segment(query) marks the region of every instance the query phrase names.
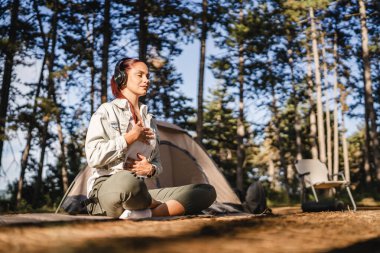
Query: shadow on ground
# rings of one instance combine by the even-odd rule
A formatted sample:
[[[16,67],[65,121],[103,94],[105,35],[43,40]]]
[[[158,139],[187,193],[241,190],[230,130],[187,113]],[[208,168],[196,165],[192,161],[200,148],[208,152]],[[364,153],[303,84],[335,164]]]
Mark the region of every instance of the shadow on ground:
[[[189,233],[180,234],[176,236],[160,237],[140,237],[131,237],[131,236],[120,238],[108,238],[92,240],[89,240],[81,245],[72,247],[60,248],[54,250],[55,253],[72,252],[79,252],[84,253],[88,252],[95,253],[114,253],[137,252],[135,253],[146,252],[152,253],[159,252],[195,252],[204,245],[211,243],[216,244],[220,240],[226,241],[227,239],[236,237],[241,230],[248,229],[253,229],[265,225],[265,220],[269,219],[276,216],[270,217],[258,217],[252,220],[236,221],[231,221],[224,223],[217,223],[203,226],[197,231],[193,231]],[[201,253],[209,252],[207,250]]]
[[[329,253],[359,253],[357,252],[364,253],[380,253],[380,237],[376,237],[378,238],[375,238],[364,241],[359,242],[344,248],[336,249],[333,250],[328,252]]]
[[[287,210],[282,210],[281,214],[270,216],[242,216],[198,217],[170,220],[113,221],[101,222],[87,222],[47,225],[0,227],[0,252],[25,253],[42,252],[67,253],[79,252],[84,253],[97,252],[114,253],[122,252],[151,253],[168,253],[175,252],[188,253],[192,252],[209,253],[213,252],[224,253],[237,252],[242,253],[263,252],[274,253],[293,252],[291,253],[317,252],[338,253],[343,252],[380,253],[380,210],[364,210],[356,212],[331,212],[311,213],[291,212]]]

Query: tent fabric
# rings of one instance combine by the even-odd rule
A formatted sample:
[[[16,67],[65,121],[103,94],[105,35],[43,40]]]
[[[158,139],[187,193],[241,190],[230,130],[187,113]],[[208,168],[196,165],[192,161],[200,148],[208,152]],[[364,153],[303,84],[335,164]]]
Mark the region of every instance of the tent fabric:
[[[182,185],[198,183],[208,183],[215,187],[217,195],[216,204],[218,207],[216,211],[219,213],[223,205],[229,204],[235,207],[241,206],[241,202],[232,189],[214,162],[202,146],[201,146],[183,129],[173,124],[167,122],[159,121],[157,123],[160,139],[160,152],[163,171],[159,176],[151,179],[146,179],[145,181],[149,189],[178,186]],[[87,180],[91,174],[93,168],[85,167],[77,176],[67,194],[62,201],[62,206],[67,212],[72,213],[78,208],[78,203],[86,198],[87,186]],[[236,208],[226,208],[223,209],[229,213]]]
[[[169,173],[169,171],[175,171],[174,175],[179,177],[184,177],[188,179],[188,181],[181,181],[185,183],[209,183],[215,187],[217,194],[217,202],[224,203],[241,204],[241,202],[233,191],[224,177],[206,151],[182,129],[178,130],[179,127],[165,122],[163,124],[159,120],[158,125],[160,139],[163,145],[160,144],[160,150],[162,164],[164,169],[162,174],[158,176],[159,181],[166,181]],[[192,164],[187,160],[183,164],[181,159],[177,159],[174,155],[180,152],[165,152],[161,147],[164,149],[166,143],[171,143],[179,148],[173,148],[170,150],[176,150],[180,149],[188,152],[196,161]],[[169,168],[169,161],[168,157],[171,157],[172,164],[177,166],[175,167]],[[169,187],[171,183],[161,185],[161,187]],[[192,166],[197,166],[198,163],[198,169],[193,169]],[[185,156],[185,152],[183,152],[182,156]],[[204,177],[204,181],[202,181],[202,176]]]

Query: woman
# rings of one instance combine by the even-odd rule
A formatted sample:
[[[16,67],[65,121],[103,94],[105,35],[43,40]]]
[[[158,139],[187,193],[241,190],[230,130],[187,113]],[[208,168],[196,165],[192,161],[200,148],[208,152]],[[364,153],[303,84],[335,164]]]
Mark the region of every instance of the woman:
[[[93,173],[87,183],[88,196],[91,203],[86,207],[91,215],[105,215],[121,219],[132,218],[145,218],[155,216],[171,216],[197,213],[211,205],[216,199],[215,189],[211,185],[205,184],[195,184],[177,187],[148,190],[143,178],[157,177],[162,171],[159,152],[159,139],[157,127],[155,121],[147,111],[147,106],[138,102],[139,97],[146,95],[149,85],[149,73],[147,65],[141,60],[130,58],[123,58],[116,65],[111,82],[112,93],[116,98],[111,102],[102,104],[92,116],[88,129],[85,146],[86,155],[89,166],[93,168]]]

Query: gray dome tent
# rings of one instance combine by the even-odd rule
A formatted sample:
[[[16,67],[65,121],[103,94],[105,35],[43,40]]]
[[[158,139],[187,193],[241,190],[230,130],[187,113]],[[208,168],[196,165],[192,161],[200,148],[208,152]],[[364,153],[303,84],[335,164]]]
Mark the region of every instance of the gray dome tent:
[[[242,204],[214,162],[202,147],[192,139],[190,135],[183,129],[173,124],[161,121],[157,121],[160,139],[160,152],[163,169],[163,171],[158,177],[151,179],[145,181],[149,189],[177,186],[195,183],[207,183],[212,185],[216,188],[217,197],[216,201],[211,207],[212,210],[218,212],[234,212],[239,211],[234,208],[240,208]],[[91,175],[92,168],[86,166],[76,177],[61,202],[56,212],[58,212],[61,207],[66,211],[70,213],[77,213],[80,209],[80,202],[86,199],[87,178]]]

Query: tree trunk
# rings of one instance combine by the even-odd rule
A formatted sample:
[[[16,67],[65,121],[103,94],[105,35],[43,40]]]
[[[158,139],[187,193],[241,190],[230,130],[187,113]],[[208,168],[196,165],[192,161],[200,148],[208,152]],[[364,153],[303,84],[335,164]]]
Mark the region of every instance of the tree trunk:
[[[270,85],[271,85],[272,101],[272,118],[274,119],[272,122],[272,127],[274,131],[275,135],[275,140],[277,148],[279,152],[280,167],[282,170],[284,174],[283,175],[283,182],[285,187],[286,197],[286,201],[290,200],[289,199],[289,187],[288,176],[288,172],[285,160],[285,154],[283,150],[282,145],[283,141],[281,137],[280,128],[279,115],[277,107],[277,102],[275,90],[275,84],[271,82]]]
[[[374,168],[374,172],[377,180],[380,180],[380,158],[379,143],[377,131],[376,114],[375,114],[373,98],[372,91],[372,85],[370,63],[369,51],[368,46],[368,32],[366,24],[366,9],[365,4],[363,0],[358,0],[359,5],[360,19],[361,28],[362,50],[363,67],[364,69],[363,73],[363,77],[365,89],[365,107],[366,129],[366,143],[368,151],[372,151]]]
[[[341,118],[342,116],[341,125],[341,133],[342,143],[343,155],[344,167],[344,171],[345,179],[348,181],[350,181],[350,173],[349,162],[348,151],[348,147],[345,135],[346,131],[345,124],[345,113],[347,106],[345,100],[346,95],[342,93],[344,93],[343,89],[341,89],[341,106],[342,104],[341,113]]]
[[[294,79],[294,68],[293,63],[292,52],[290,49],[289,57],[288,61],[290,69],[292,86],[293,91],[294,103],[295,124],[296,144],[296,160],[301,160],[302,158],[302,149],[301,128],[301,123],[300,116],[298,112],[298,97],[295,80]]]
[[[348,151],[348,147],[346,139],[345,134],[346,131],[344,118],[345,116],[344,112],[342,110],[342,128],[341,132],[342,138],[343,158],[344,164],[344,172],[345,178],[347,181],[351,181],[350,178],[350,171],[349,162]]]
[[[57,123],[57,129],[58,137],[60,145],[61,153],[60,160],[61,158],[61,174],[62,188],[64,193],[67,191],[68,187],[68,177],[66,155],[65,148],[65,144],[62,130],[61,117],[61,110],[59,105],[58,105],[54,80],[53,78],[49,78],[48,88],[49,90],[49,99],[51,98],[53,99],[53,103],[55,107],[55,115]],[[52,59],[52,63],[51,70],[49,67],[49,76],[51,76],[54,70],[55,52],[55,41],[53,41],[52,46],[52,53],[53,51]]]
[[[328,71],[326,59],[325,44],[324,35],[322,32],[321,37],[322,54],[323,64],[324,83],[325,89],[325,95],[326,103],[325,101],[326,121],[326,131],[327,137],[326,135],[327,149],[327,160],[328,170],[330,177],[332,174],[332,153],[331,132],[331,122],[330,115],[329,98],[328,91],[329,87],[328,80]]]
[[[337,174],[339,169],[339,143],[338,122],[338,103],[339,103],[337,91],[338,85],[338,68],[337,70],[338,62],[338,56],[337,33],[335,32],[334,36],[333,55],[334,59],[333,70],[334,75],[333,76],[333,93],[334,101],[333,122],[333,136],[334,134],[333,146],[334,150],[333,151],[334,156],[333,163],[333,174]],[[333,179],[337,181],[337,176],[335,175]]]
[[[95,111],[95,76],[96,72],[95,71],[94,54],[96,49],[95,48],[95,36],[94,32],[95,28],[95,15],[92,15],[92,19],[87,17],[89,16],[85,15],[86,21],[86,25],[88,33],[86,36],[88,44],[90,45],[90,49],[88,63],[90,70],[91,81],[90,86],[90,112],[92,116]],[[90,22],[92,22],[91,27],[90,26]]]
[[[102,56],[102,60],[101,81],[101,103],[103,103],[107,102],[107,98],[108,76],[108,67],[109,53],[109,49],[111,38],[111,31],[110,16],[111,0],[107,0],[105,1],[104,10],[104,17],[102,31],[103,35]]]
[[[7,117],[7,113],[9,101],[10,87],[12,79],[12,74],[14,62],[14,57],[16,53],[18,44],[16,35],[18,24],[18,17],[20,1],[18,0],[14,0],[12,4],[11,17],[10,25],[9,30],[9,39],[7,43],[7,48],[5,51],[5,55],[3,79],[1,92],[0,111],[0,169],[2,164],[2,156],[3,148],[5,137],[5,130]]]
[[[34,126],[32,122],[28,122],[28,129],[27,133],[26,144],[24,149],[22,153],[20,174],[19,178],[18,183],[16,198],[16,208],[18,205],[22,197],[22,193],[24,180],[25,173],[28,161],[32,138],[33,137],[32,132],[34,128]],[[32,117],[35,117],[36,113],[37,113],[38,101],[43,80],[43,75],[44,67],[46,63],[46,57],[47,55],[45,54],[42,64],[37,88],[34,100],[32,115]]]
[[[243,192],[243,165],[245,158],[245,153],[243,140],[245,135],[244,120],[244,54],[243,56],[244,51],[244,47],[242,41],[239,41],[239,74],[238,78],[239,86],[239,111],[237,123],[237,178],[236,184],[239,191]],[[240,22],[242,22],[243,16],[243,11],[241,7],[239,17]]]
[[[52,18],[52,22],[51,35],[52,41],[51,50],[49,54],[47,63],[48,69],[48,100],[51,100],[53,98],[54,88],[54,79],[53,75],[55,58],[55,50],[57,38],[58,14],[58,2],[54,0],[54,13]],[[35,208],[38,204],[38,200],[40,196],[41,192],[42,176],[43,172],[44,160],[47,143],[48,131],[48,127],[51,117],[50,112],[46,112],[48,113],[43,117],[44,124],[42,132],[41,142],[41,146],[40,159],[38,165],[38,169],[36,183],[34,191],[33,200],[33,205]]]
[[[147,14],[146,5],[146,1],[142,0],[138,0],[139,16],[139,30],[138,34],[139,44],[139,59],[145,62],[146,62],[147,58],[147,51],[148,33]]]
[[[273,157],[273,153],[271,153],[269,154],[268,167],[268,175],[273,179],[271,185],[271,189],[272,189],[278,192],[279,191],[281,191],[281,186],[279,180],[276,179],[277,176],[276,175],[275,166]]]
[[[34,119],[37,112],[38,104],[38,97],[39,99],[44,77],[43,74],[49,51],[48,47],[49,43],[49,40],[46,40],[46,37],[43,31],[42,21],[41,18],[36,1],[33,1],[33,5],[35,10],[40,30],[42,37],[44,48],[44,57],[42,63],[39,79],[33,105],[32,116]],[[21,162],[20,175],[18,181],[16,199],[16,207],[18,207],[22,197],[22,193],[25,173],[28,161],[32,138],[33,138],[32,132],[34,128],[33,122],[28,122],[28,128],[25,147],[22,153]]]
[[[332,174],[332,167],[333,169],[332,160],[332,140],[331,121],[330,108],[329,101],[329,97],[328,90],[325,91],[326,102],[325,106],[326,110],[326,127],[327,137],[326,135],[327,141],[327,160],[328,172],[331,177]]]
[[[63,191],[64,193],[67,191],[68,187],[68,179],[67,164],[66,157],[65,144],[62,130],[61,121],[61,111],[59,106],[57,102],[56,93],[54,85],[54,81],[52,82],[53,88],[52,86],[53,92],[53,101],[56,108],[56,113],[57,127],[58,137],[60,145],[61,153],[61,164],[62,162],[61,169],[61,175]]]
[[[93,115],[95,111],[95,65],[93,59],[92,60],[90,63],[90,70],[91,78],[90,95],[90,111],[91,115]],[[93,55],[93,52],[92,53]]]
[[[314,17],[314,11],[312,7],[309,8],[309,13],[311,21],[312,43],[313,52],[315,69],[315,80],[317,95],[317,119],[318,133],[319,155],[320,161],[323,163],[326,163],[325,138],[324,124],[323,115],[322,99],[321,80],[319,58],[318,46],[317,39],[315,22]]]
[[[202,143],[203,135],[203,100],[204,78],[205,60],[206,50],[207,28],[207,10],[208,2],[207,0],[203,0],[202,5],[203,9],[202,14],[202,27],[200,43],[201,44],[200,53],[199,75],[198,90],[198,100],[197,121],[196,128],[197,136],[197,140],[200,144]]]
[[[312,74],[311,65],[310,52],[307,44],[306,46],[307,58],[307,75],[308,91],[307,89],[310,105],[310,141],[311,149],[312,159],[318,159],[318,151],[316,137],[316,130],[317,132],[316,125],[315,106],[315,104],[313,94],[313,89]]]

